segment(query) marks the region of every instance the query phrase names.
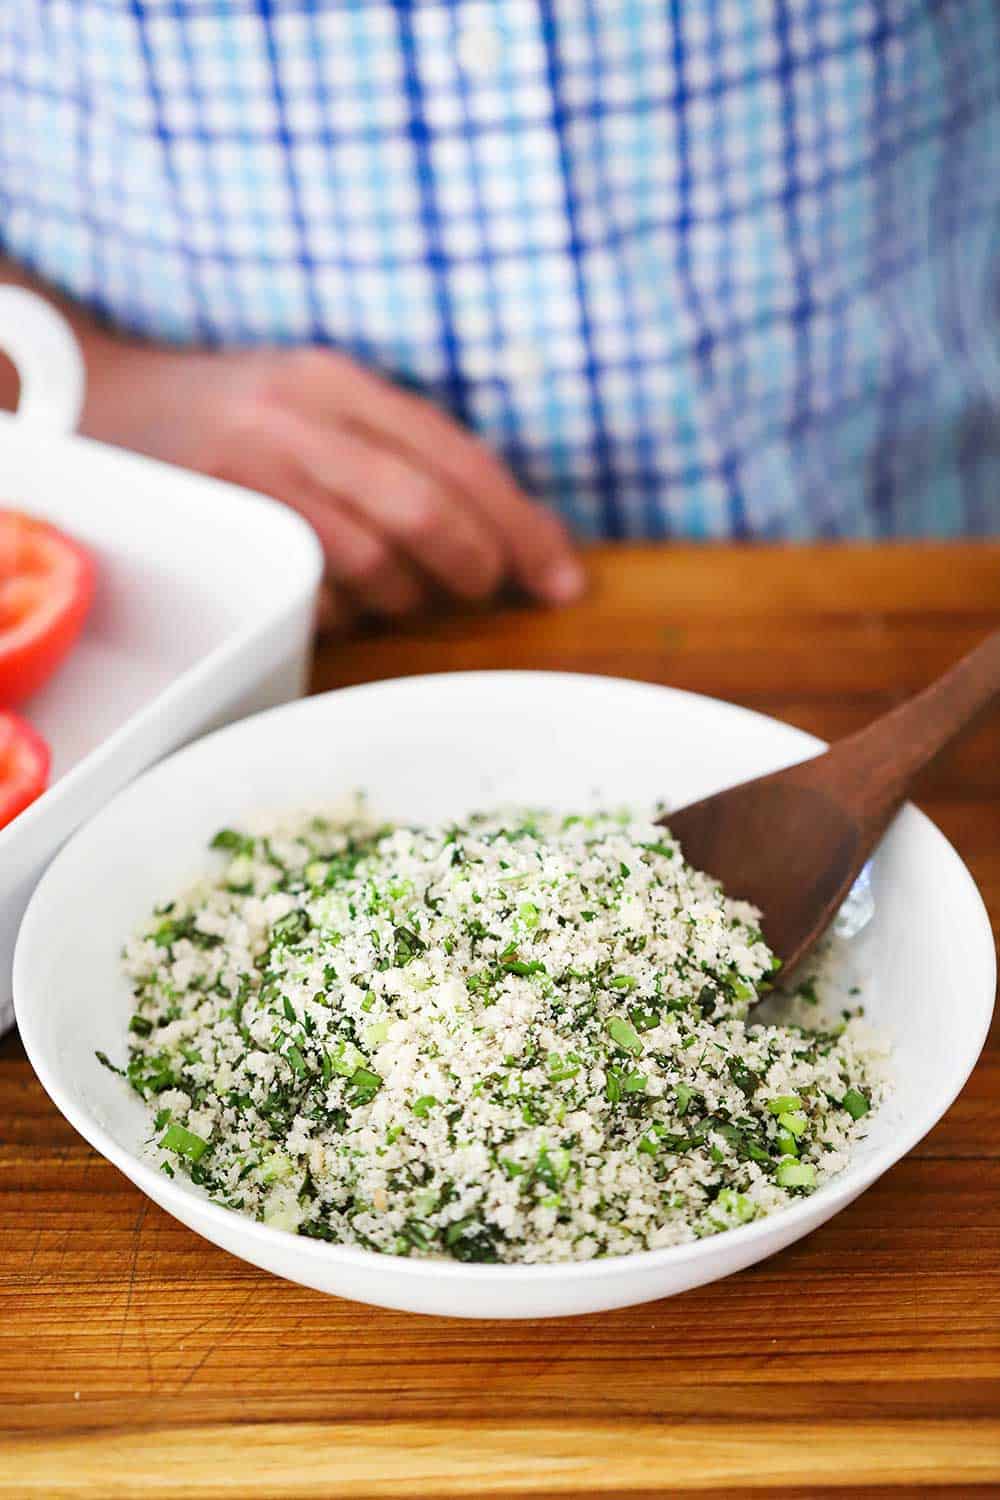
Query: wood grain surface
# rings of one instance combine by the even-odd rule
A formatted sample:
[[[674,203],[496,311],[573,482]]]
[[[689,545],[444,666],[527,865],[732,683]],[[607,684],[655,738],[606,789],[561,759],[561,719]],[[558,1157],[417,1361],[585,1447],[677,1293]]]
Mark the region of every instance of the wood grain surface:
[[[272,1278],[205,1243],[161,1212],[79,1139],[42,1094],[14,1035],[0,1044],[0,1497],[357,1497],[742,1495],[988,1495],[1000,1487],[1000,1032],[996,1027],[966,1090],[933,1133],[856,1203],[804,1241],[736,1277],[657,1304],[587,1318],[519,1324],[429,1320],[337,1301]],[[831,738],[857,727],[928,680],[1000,622],[1000,545],[870,548],[601,550],[592,554],[593,588],[585,603],[559,614],[520,608],[446,617],[323,647],[315,671],[317,690],[392,675],[466,668],[539,667],[628,675],[727,697]],[[969,862],[997,925],[1000,918],[1000,715],[995,715],[923,780],[917,797]]]

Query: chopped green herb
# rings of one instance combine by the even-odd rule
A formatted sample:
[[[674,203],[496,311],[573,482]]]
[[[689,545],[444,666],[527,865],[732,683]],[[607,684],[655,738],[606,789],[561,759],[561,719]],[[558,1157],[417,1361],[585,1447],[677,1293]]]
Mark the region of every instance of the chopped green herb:
[[[747,1099],[752,1099],[761,1082],[759,1075],[740,1059],[735,1057],[729,1059],[727,1066],[730,1077]]]
[[[359,1107],[371,1102],[382,1086],[382,1080],[379,1075],[364,1067],[357,1069],[349,1081],[349,1087],[346,1095],[347,1103],[353,1107]]]
[[[674,1091],[677,1107],[677,1112],[680,1117],[684,1117],[687,1113],[691,1104],[697,1097],[694,1089],[682,1080],[674,1085]]]
[[[222,829],[212,838],[210,846],[213,850],[222,850],[241,855],[252,856],[255,851],[255,839],[251,837],[230,829]]]
[[[511,959],[504,958],[501,963],[502,968],[508,973],[523,977],[546,973],[545,965],[540,961],[523,961],[515,958]]]
[[[396,963],[403,967],[426,950],[426,945],[422,938],[411,928],[404,926],[397,926],[394,931]]]
[[[869,1112],[871,1106],[868,1098],[858,1089],[851,1087],[846,1092],[842,1101],[843,1108],[851,1115],[852,1119],[857,1120]]]
[[[307,912],[302,909],[296,909],[279,919],[271,928],[271,945],[296,945],[311,931],[311,921]]]

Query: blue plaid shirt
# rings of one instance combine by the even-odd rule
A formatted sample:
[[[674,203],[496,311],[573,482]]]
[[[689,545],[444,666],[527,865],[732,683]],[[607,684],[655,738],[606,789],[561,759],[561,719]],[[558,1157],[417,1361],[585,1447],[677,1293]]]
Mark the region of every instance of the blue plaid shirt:
[[[493,441],[529,489],[550,499],[581,534],[782,537],[1000,532],[1000,8],[991,0],[244,0],[20,0],[0,6],[0,246],[115,324],[159,339],[214,344],[329,342],[423,389]]]

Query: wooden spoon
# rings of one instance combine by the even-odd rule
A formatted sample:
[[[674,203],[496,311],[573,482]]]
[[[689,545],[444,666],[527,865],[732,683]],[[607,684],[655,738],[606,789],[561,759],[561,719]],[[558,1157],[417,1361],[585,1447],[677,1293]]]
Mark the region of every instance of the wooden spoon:
[[[1000,695],[1000,631],[996,631],[923,692],[813,759],[734,787],[683,808],[662,820],[680,841],[686,860],[720,880],[729,895],[750,901],[761,910],[763,936],[788,969],[799,963],[821,938],[904,798],[911,781]]]

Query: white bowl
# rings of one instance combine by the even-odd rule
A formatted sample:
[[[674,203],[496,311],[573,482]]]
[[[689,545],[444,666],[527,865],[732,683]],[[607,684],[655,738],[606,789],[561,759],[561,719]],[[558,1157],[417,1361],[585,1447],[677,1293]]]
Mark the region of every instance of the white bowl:
[[[55,678],[21,708],[51,744],[54,782],[45,794],[0,833],[0,1033],[10,1019],[10,969],[17,927],[38,876],[67,836],[133,776],[172,749],[210,728],[299,695],[305,689],[315,593],[321,570],[320,550],[311,529],[286,507],[244,490],[70,435],[81,392],[71,336],[48,305],[15,288],[0,288],[0,344],[16,356],[25,385],[21,411],[14,417],[0,413],[0,503],[49,520],[82,541],[97,559],[97,595],[81,641]]]
[[[118,971],[121,943],[154,906],[204,869],[206,842],[220,826],[238,824],[245,814],[328,802],[363,787],[378,813],[412,819],[446,818],[509,800],[564,809],[668,798],[677,803],[810,755],[820,742],[783,724],[720,702],[655,686],[587,676],[500,672],[411,678],[344,690],[264,713],[188,746],[129,786],[71,840],[39,884],[22,927],[15,959],[15,1003],[24,1043],[45,1089],[72,1124],[155,1201],[208,1239],[277,1274],[330,1293],[417,1312],[486,1317],[536,1317],[602,1310],[670,1295],[745,1267],[801,1237],[843,1207],[915,1144],[943,1114],[970,1073],[985,1038],[994,996],[995,960],[990,926],[979,894],[959,857],[931,823],[910,805],[902,811],[873,862],[874,917],[857,943],[871,1017],[893,1040],[896,1093],[841,1177],[781,1214],[693,1244],[567,1266],[495,1266],[406,1259],[318,1242],[258,1224],[210,1203],[199,1189],[154,1170],[140,1155],[148,1130],[146,1109],[124,1083],[96,1062],[95,1048],[124,1059],[131,990]]]

